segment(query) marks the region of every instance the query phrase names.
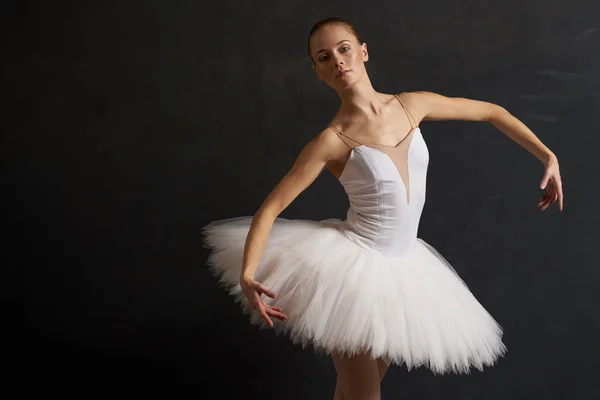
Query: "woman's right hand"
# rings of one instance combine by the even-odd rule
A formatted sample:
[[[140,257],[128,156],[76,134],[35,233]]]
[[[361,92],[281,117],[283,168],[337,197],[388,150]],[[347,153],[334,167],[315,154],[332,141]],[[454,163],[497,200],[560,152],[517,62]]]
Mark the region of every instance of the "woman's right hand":
[[[283,313],[281,308],[276,306],[271,306],[265,303],[261,297],[261,293],[273,298],[277,297],[276,293],[267,288],[254,279],[247,277],[241,277],[240,281],[240,285],[246,297],[255,310],[258,310],[261,315],[269,325],[271,327],[273,327],[273,323],[269,316],[275,317],[283,321],[285,321],[288,317]]]

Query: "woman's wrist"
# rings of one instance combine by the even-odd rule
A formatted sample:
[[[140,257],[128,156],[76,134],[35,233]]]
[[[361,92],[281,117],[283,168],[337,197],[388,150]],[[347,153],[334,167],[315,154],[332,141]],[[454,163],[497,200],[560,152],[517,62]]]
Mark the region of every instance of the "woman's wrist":
[[[249,271],[245,271],[240,274],[240,280],[242,280],[248,282],[252,280],[254,280],[254,275],[253,273]]]
[[[540,161],[545,165],[548,165],[552,163],[557,162],[557,158],[555,154],[553,152],[549,151],[545,153],[540,157]]]

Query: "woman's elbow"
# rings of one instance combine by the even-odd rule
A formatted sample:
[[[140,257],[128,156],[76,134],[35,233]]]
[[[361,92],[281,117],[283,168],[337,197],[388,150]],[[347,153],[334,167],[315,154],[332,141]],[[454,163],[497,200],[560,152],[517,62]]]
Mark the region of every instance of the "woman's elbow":
[[[490,103],[489,109],[486,116],[485,120],[492,123],[501,121],[511,116],[511,114],[503,107],[499,105]]]

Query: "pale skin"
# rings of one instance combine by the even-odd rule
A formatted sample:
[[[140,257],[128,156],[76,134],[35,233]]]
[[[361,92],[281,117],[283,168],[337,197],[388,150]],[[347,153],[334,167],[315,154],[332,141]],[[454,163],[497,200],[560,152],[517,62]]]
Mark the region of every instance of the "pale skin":
[[[393,95],[375,91],[368,76],[365,65],[369,58],[366,43],[360,43],[344,25],[331,24],[323,27],[310,38],[310,47],[316,76],[337,92],[341,100],[340,107],[330,124],[361,143],[375,143],[392,145],[400,141],[410,130],[410,124],[403,109]],[[284,321],[288,318],[280,307],[267,305],[262,299],[261,294],[276,299],[276,293],[255,280],[254,275],[274,222],[281,212],[327,168],[337,178],[343,169],[350,152],[349,148],[332,129],[327,128],[320,132],[303,148],[290,169],[271,192],[254,215],[246,241],[240,283],[247,298],[269,325],[273,326],[272,317]],[[517,143],[533,155],[542,163],[544,170],[540,185],[544,192],[537,205],[542,212],[554,203],[558,202],[559,211],[563,211],[563,191],[557,156],[541,142],[530,129],[501,106],[488,102],[456,97],[448,97],[431,92],[417,91],[400,93],[399,97],[412,114],[417,125],[422,121],[456,120],[489,122],[509,138]],[[381,359],[372,359],[366,354],[349,358],[331,354],[338,375],[334,400],[380,399],[380,385],[389,366]],[[339,72],[347,70],[346,74],[339,76]]]

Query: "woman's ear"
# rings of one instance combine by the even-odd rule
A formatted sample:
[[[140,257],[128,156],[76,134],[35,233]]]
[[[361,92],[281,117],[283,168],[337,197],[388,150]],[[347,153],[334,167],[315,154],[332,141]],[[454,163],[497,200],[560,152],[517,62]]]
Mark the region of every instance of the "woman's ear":
[[[363,60],[364,62],[368,61],[369,58],[369,54],[367,48],[367,44],[365,43],[364,42],[361,46],[362,51],[363,55]]]

